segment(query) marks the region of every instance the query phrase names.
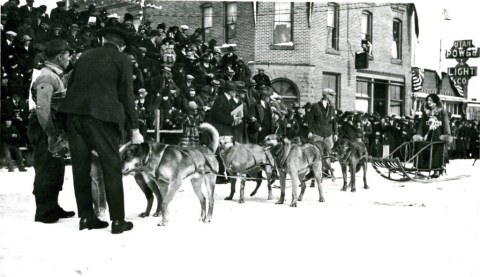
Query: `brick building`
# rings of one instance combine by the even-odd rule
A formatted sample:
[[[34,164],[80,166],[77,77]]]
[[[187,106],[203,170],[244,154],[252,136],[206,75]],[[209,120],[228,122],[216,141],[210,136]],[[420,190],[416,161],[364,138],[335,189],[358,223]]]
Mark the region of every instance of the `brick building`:
[[[144,12],[146,18],[151,20],[154,26],[164,21],[167,26],[188,24],[191,29],[204,28],[204,40],[215,39],[224,49],[231,45],[235,47],[237,55],[250,63],[253,74],[261,67],[272,80],[272,85],[285,99],[290,104],[294,102],[304,103],[318,101],[321,97],[321,90],[328,87],[336,91],[335,105],[341,110],[353,110],[383,114],[409,115],[411,110],[411,49],[414,25],[414,4],[377,3],[263,2],[172,1],[146,0]],[[355,70],[355,53],[362,50],[362,38],[367,46],[365,51],[369,51],[368,68]],[[138,5],[134,0],[131,5]]]

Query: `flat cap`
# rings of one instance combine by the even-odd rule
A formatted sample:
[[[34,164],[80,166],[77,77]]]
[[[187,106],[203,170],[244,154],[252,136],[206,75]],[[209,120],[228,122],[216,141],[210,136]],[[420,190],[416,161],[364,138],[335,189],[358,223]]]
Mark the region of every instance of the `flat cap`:
[[[67,52],[72,52],[73,50],[68,44],[65,40],[59,39],[54,39],[56,40],[51,40],[45,43],[45,49],[44,53],[47,58],[53,58],[57,55],[64,52],[69,51]]]
[[[29,41],[33,40],[32,39],[31,37],[27,35],[23,35],[22,40],[22,42]]]
[[[329,88],[326,88],[322,90],[322,95],[328,95],[335,96],[336,94],[334,90]]]
[[[214,86],[219,87],[220,86],[220,82],[217,80],[212,80],[211,84]]]

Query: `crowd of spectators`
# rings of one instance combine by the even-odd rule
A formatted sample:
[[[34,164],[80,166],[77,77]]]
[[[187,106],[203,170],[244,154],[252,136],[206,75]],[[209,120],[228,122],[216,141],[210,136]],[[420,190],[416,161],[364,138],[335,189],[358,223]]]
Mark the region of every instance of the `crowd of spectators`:
[[[237,140],[246,143],[258,143],[268,134],[274,132],[289,138],[300,137],[307,138],[311,103],[301,107],[296,102],[289,110],[283,100],[271,87],[270,78],[261,67],[255,75],[244,60],[236,55],[234,46],[220,47],[214,39],[206,42],[202,41],[202,28],[192,29],[187,25],[169,26],[164,23],[154,26],[148,19],[136,29],[133,16],[127,12],[121,20],[116,14],[108,14],[105,9],[98,9],[93,5],[81,12],[76,2],[67,10],[63,1],[57,2],[57,7],[47,14],[45,5],[34,7],[34,0],[28,0],[26,5],[19,7],[19,0],[10,0],[2,6],[1,25],[1,50],[2,152],[7,161],[9,169],[13,170],[11,161],[12,153],[18,162],[19,168],[23,170],[22,153],[13,148],[29,146],[26,132],[29,110],[30,85],[36,69],[42,68],[45,57],[43,53],[45,41],[62,38],[76,51],[71,57],[71,69],[79,55],[92,48],[101,46],[102,40],[99,31],[108,26],[119,25],[128,33],[130,40],[125,51],[132,63],[136,106],[140,122],[140,130],[145,137],[151,136],[146,131],[155,128],[155,110],[160,109],[160,129],[183,129],[203,121],[219,123],[219,118],[230,117],[230,114],[221,114],[221,110],[214,104],[219,95],[228,94],[227,98],[235,108],[244,102],[243,121],[230,123]],[[404,142],[411,140],[416,131],[419,118],[392,116],[381,117],[377,115],[336,111],[339,137],[364,141],[372,156],[383,157]],[[452,119],[451,128],[454,141],[450,150],[450,158],[478,158],[478,121]],[[65,75],[68,79],[68,69]]]

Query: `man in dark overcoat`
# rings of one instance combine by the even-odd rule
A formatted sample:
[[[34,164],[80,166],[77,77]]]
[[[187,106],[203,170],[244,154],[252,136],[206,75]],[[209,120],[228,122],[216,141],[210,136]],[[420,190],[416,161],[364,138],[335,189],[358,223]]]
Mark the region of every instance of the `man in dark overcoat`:
[[[92,153],[93,149],[98,155],[104,176],[105,187],[113,234],[117,234],[133,229],[133,223],[125,221],[124,199],[121,162],[119,151],[123,131],[129,130],[132,143],[136,144],[144,142],[138,128],[138,119],[135,107],[133,89],[133,73],[130,59],[123,52],[128,36],[126,32],[119,26],[112,26],[104,29],[102,33],[104,46],[84,52],[76,62],[68,84],[68,89],[66,97],[59,110],[66,114],[66,126],[71,155],[74,186],[76,199],[80,219],[80,230],[106,228],[108,223],[97,218],[94,213],[91,187],[92,181],[90,174]]]
[[[255,117],[260,125],[260,127],[258,131],[258,135],[257,139],[259,143],[263,141],[267,135],[273,134],[275,131],[275,126],[273,116],[273,112],[270,105],[270,97],[272,93],[269,88],[265,87],[266,86],[261,86],[258,90],[261,98],[258,102],[256,106]]]

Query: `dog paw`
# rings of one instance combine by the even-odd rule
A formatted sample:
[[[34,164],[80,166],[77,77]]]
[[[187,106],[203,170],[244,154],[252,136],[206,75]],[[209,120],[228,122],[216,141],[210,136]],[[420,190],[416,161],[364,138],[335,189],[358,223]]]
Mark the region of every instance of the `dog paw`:
[[[301,202],[303,199],[302,197],[298,197],[298,200],[296,200]]]
[[[159,212],[154,213],[152,216],[154,217],[158,217],[162,214]]]
[[[365,189],[369,189],[369,186],[365,185],[364,188]]]
[[[165,221],[163,220],[156,225],[158,226],[166,226],[168,223],[168,221]]]
[[[325,202],[325,200],[322,196],[319,200],[319,202]]]
[[[356,192],[356,190],[357,189],[353,188],[352,187],[351,192]]]
[[[223,199],[225,200],[231,200],[234,198],[229,196],[225,198]]]
[[[291,202],[290,207],[297,207],[297,203],[292,203]]]
[[[149,214],[145,212],[143,212],[139,214],[139,217],[144,218],[149,216]]]
[[[283,204],[284,202],[284,200],[279,200],[274,204]]]
[[[342,187],[341,190],[342,191],[346,191],[348,189],[346,187]]]

